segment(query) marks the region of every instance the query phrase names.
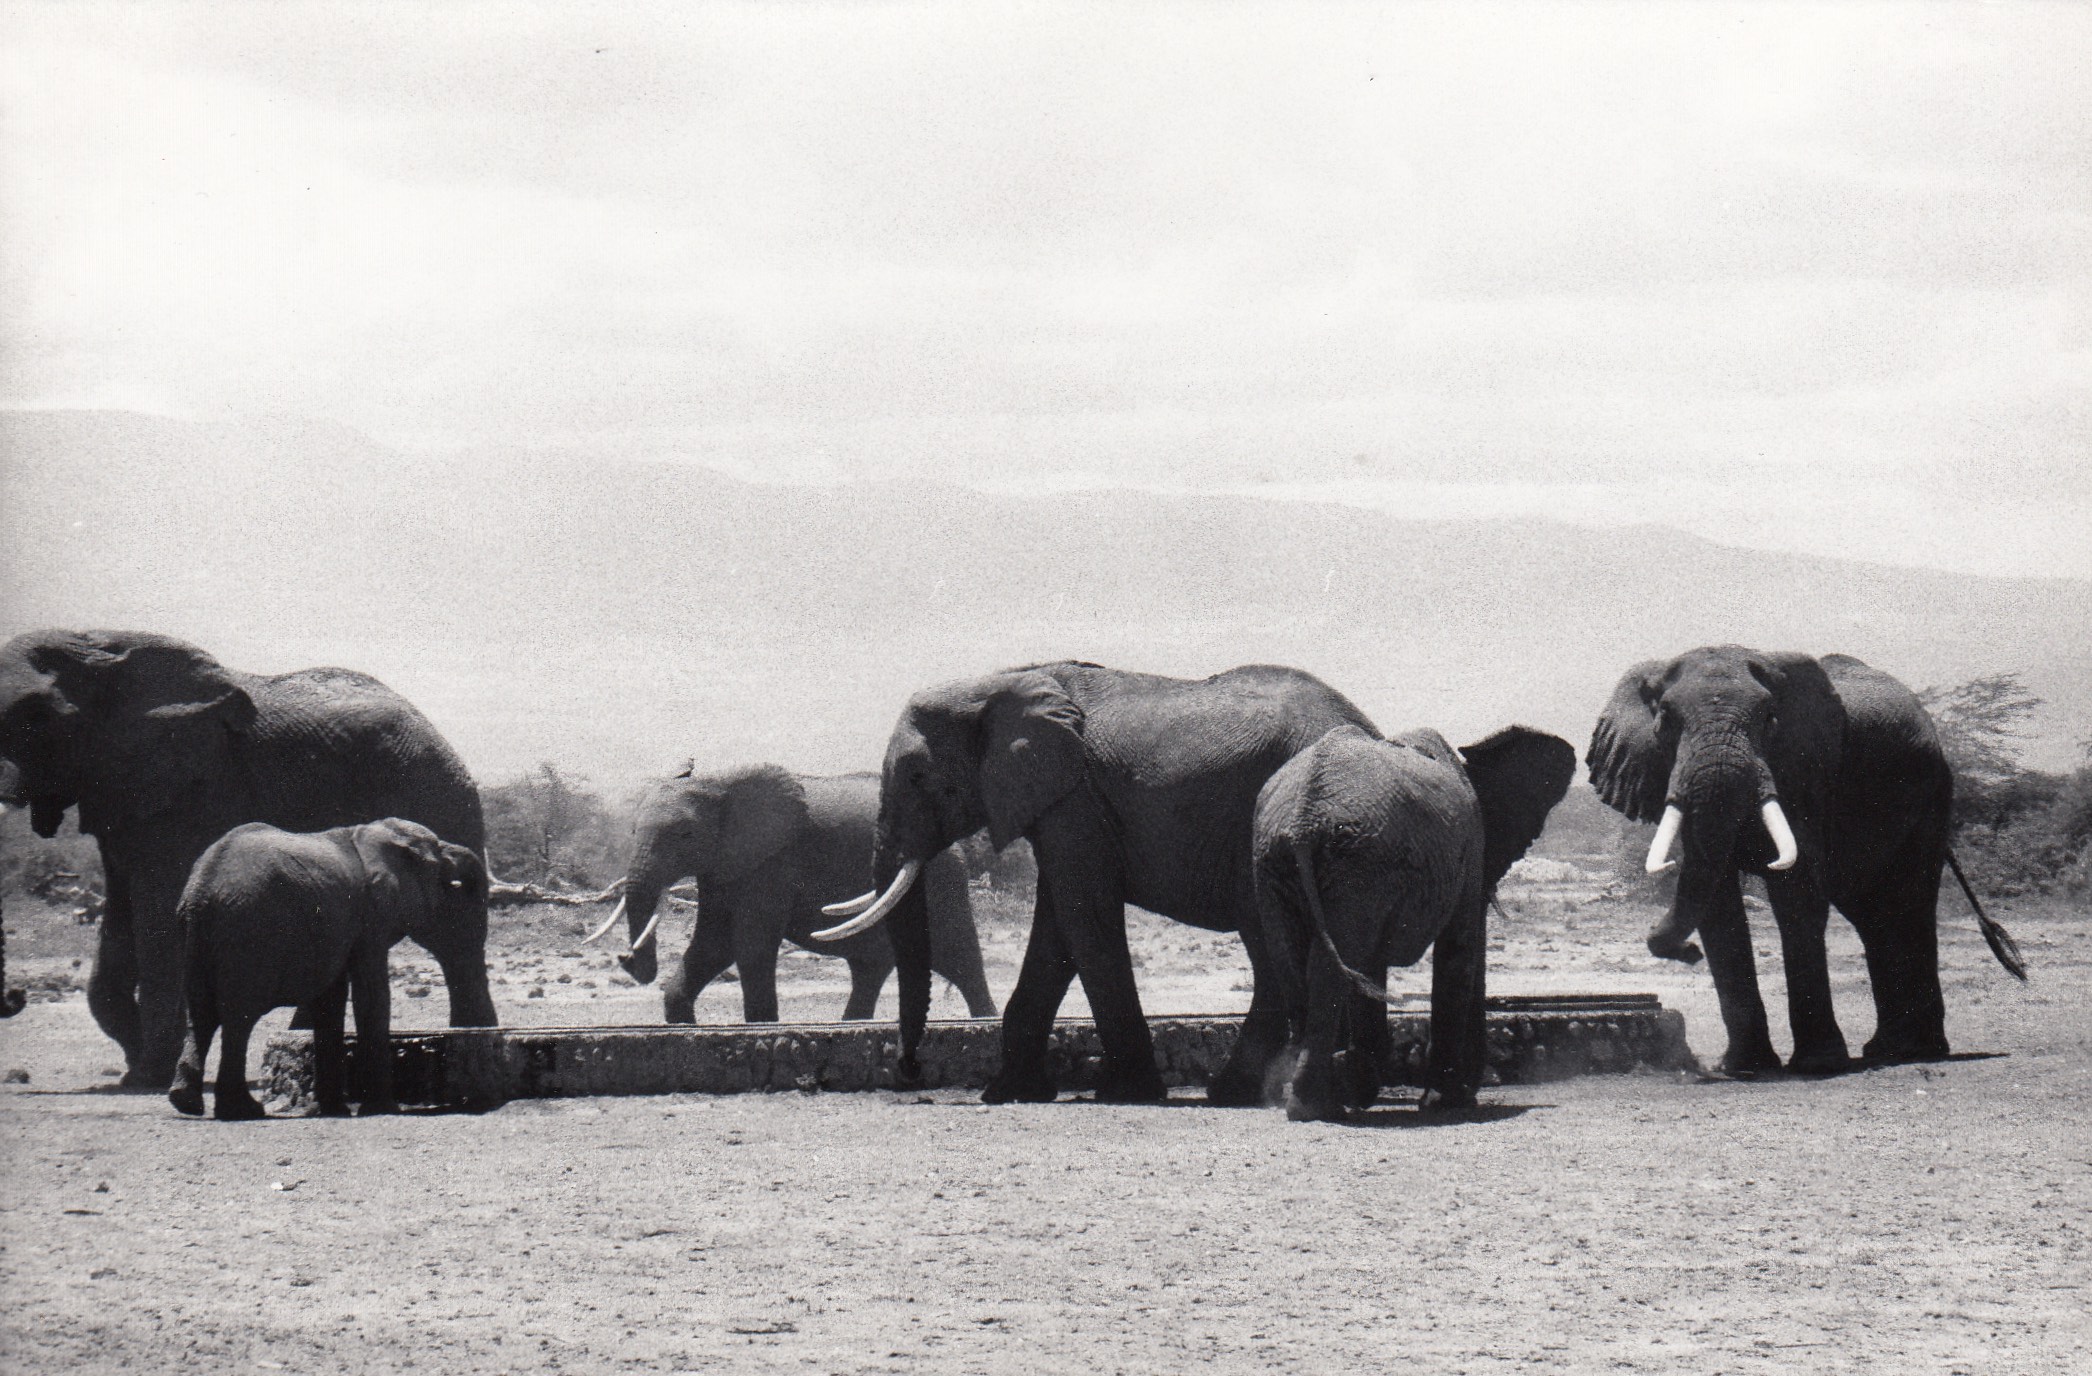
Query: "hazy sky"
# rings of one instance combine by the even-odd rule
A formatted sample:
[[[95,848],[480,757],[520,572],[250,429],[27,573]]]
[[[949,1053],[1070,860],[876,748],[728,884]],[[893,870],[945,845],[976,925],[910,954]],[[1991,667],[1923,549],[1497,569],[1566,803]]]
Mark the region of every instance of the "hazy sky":
[[[1327,496],[1415,514],[1535,514],[1666,523],[1733,542],[1983,571],[2092,575],[2092,7],[2026,5],[662,5],[7,5],[0,9],[0,405],[129,407],[203,419],[284,411],[338,419],[406,451],[677,456],[779,481],[916,474],[1017,489],[1118,483]]]

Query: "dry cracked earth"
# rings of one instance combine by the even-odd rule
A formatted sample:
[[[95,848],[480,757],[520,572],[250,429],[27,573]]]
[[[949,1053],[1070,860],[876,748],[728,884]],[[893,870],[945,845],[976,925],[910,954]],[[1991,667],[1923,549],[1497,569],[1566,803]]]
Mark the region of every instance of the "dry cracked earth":
[[[77,987],[93,930],[32,904],[7,909],[10,963],[36,1001],[0,1030],[0,1152],[7,1186],[0,1221],[0,1367],[8,1371],[880,1372],[1501,1371],[2039,1373],[2081,1370],[2092,1341],[2092,917],[2054,901],[2003,908],[2035,971],[2024,988],[1996,968],[1957,899],[1944,904],[1943,956],[1956,1060],[1817,1080],[1734,1082],[1652,1073],[1492,1089],[1478,1114],[1440,1117],[1391,1099],[1351,1126],[1288,1124],[1277,1110],[1062,1104],[985,1109],[964,1093],[704,1096],[517,1102],[492,1112],[226,1125],[178,1118],[160,1097],[113,1092],[116,1049],[96,1032]],[[1566,864],[1528,861],[1496,927],[1491,986],[1499,992],[1653,991],[1684,1012],[1698,1053],[1721,1049],[1707,975],[1647,958],[1638,937],[1651,914]],[[505,915],[491,961],[504,1020],[544,1025],[653,1021],[660,1004],[576,941],[581,915],[541,908]],[[1248,975],[1235,941],[1135,915],[1135,944],[1151,1012],[1244,1008]],[[780,962],[787,1018],[834,1018],[847,986],[837,962],[796,954]],[[404,945],[395,954],[397,1021],[438,1026],[446,1003],[432,963]],[[1832,954],[1841,1019],[1855,1048],[1873,1024],[1857,945],[1837,923]],[[991,984],[1008,993],[1024,929],[1012,903],[983,904]],[[707,990],[700,1017],[737,1020],[737,988]],[[1768,1005],[1782,1006],[1776,950],[1760,942]],[[940,988],[939,1015],[964,1011]]]

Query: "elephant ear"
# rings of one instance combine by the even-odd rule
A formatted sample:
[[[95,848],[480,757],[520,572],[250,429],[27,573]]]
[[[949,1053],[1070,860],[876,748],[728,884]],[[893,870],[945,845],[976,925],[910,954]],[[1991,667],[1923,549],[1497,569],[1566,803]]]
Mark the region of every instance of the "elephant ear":
[[[1667,662],[1648,661],[1636,665],[1621,679],[1597,721],[1586,758],[1593,787],[1603,801],[1635,822],[1656,823],[1662,815],[1673,765],[1675,746],[1661,740],[1657,706]]]
[[[1841,762],[1847,721],[1846,706],[1822,664],[1812,656],[1796,652],[1753,652],[1748,659],[1751,674],[1773,694],[1773,720],[1767,732],[1766,753],[1775,781],[1790,812],[1812,810]]]
[[[760,765],[741,772],[729,780],[723,793],[719,840],[714,871],[720,879],[735,880],[747,874],[781,850],[808,824],[809,815],[804,786],[798,778],[777,765]]]
[[[1551,810],[1562,800],[1574,775],[1576,760],[1573,745],[1559,737],[1521,726],[1510,726],[1462,749],[1469,779],[1477,798],[1484,830],[1483,864],[1485,885],[1491,891],[1539,835]]]
[[[201,649],[162,636],[71,635],[42,648],[36,659],[71,707],[83,715],[82,733],[93,762],[85,790],[95,795],[98,813],[147,818],[177,808],[208,806],[230,767],[233,738],[250,730],[257,718],[256,706],[234,675]]]
[[[487,898],[490,882],[488,873],[480,857],[469,848],[444,841],[440,846],[442,859],[439,874],[444,885],[461,891],[465,897],[481,903]]]
[[[1045,810],[1084,781],[1086,774],[1083,712],[1051,676],[1038,670],[1017,674],[988,697],[982,714],[981,733],[980,793],[989,821],[990,841],[998,851],[1023,834]]]

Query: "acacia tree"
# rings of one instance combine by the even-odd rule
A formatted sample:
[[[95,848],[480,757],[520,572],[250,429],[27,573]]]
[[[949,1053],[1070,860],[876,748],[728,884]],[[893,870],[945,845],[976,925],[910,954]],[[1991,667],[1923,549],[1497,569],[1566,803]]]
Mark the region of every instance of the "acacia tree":
[[[541,762],[536,768],[509,781],[481,790],[487,825],[487,846],[490,868],[505,881],[538,884],[600,886],[617,866],[621,831],[610,810],[581,776],[568,774],[550,762]]]
[[[2028,721],[2045,703],[2026,689],[2017,671],[1982,676],[1951,687],[1934,686],[1922,690],[1917,696],[1933,717],[1944,752],[1959,784],[1980,789],[1994,788],[2014,780],[2023,772],[2018,755]]]

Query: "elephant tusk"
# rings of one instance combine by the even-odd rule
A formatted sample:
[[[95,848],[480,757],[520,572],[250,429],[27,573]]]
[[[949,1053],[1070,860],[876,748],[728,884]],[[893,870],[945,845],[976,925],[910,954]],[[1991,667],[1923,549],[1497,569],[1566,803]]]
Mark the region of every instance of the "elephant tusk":
[[[877,901],[878,891],[874,888],[852,899],[822,906],[821,912],[827,916],[841,918],[854,917],[869,908]]]
[[[897,905],[913,885],[922,870],[924,861],[911,859],[903,865],[886,890],[863,912],[849,921],[832,928],[813,932],[814,940],[833,941],[855,935],[876,925]]]
[[[1766,799],[1761,810],[1763,822],[1777,849],[1777,856],[1767,867],[1772,870],[1783,871],[1792,868],[1799,858],[1798,843],[1780,804],[1776,798]]]
[[[632,941],[626,954],[630,956],[636,954],[651,943],[660,918],[660,908],[657,906],[642,932]]]
[[[591,944],[603,937],[624,917],[626,910],[626,901],[621,897],[609,917],[597,928],[584,937],[581,945]]]
[[[1676,867],[1676,863],[1669,857],[1683,822],[1683,811],[1674,803],[1666,807],[1651,845],[1645,865],[1648,875],[1660,875]]]

